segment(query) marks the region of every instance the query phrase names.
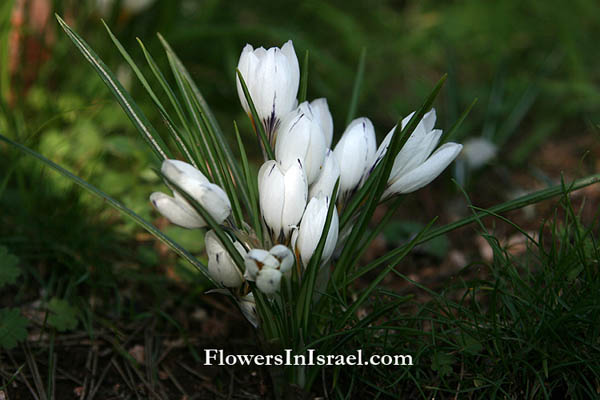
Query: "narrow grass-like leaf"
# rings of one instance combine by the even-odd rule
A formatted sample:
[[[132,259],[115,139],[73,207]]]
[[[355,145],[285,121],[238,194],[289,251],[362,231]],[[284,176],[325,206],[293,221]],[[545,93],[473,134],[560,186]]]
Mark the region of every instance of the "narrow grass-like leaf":
[[[241,228],[244,219],[238,196],[238,191],[232,177],[232,174],[228,164],[223,150],[216,135],[211,126],[204,111],[198,103],[196,97],[191,97],[193,102],[192,106],[195,107],[195,111],[199,114],[203,124],[204,132],[207,136],[207,140],[210,146],[211,155],[212,153],[216,160],[217,164],[215,167],[219,169],[223,180],[224,187],[232,203],[232,207],[233,215],[237,225]],[[190,90],[191,95],[191,87],[186,80],[186,89]],[[247,209],[251,208],[247,204]]]
[[[148,64],[154,75],[167,95],[172,106],[175,110],[182,128],[187,137],[184,141],[187,150],[190,148],[194,149],[193,153],[187,151],[187,155],[191,162],[201,169],[204,174],[208,175],[205,164],[202,160],[202,157],[197,146],[191,146],[195,142],[192,136],[192,129],[191,129],[187,118],[179,100],[176,96],[174,91],[159,68],[151,54],[147,50],[142,41],[138,38],[138,42]],[[170,123],[175,130],[175,124],[174,124],[171,120]]]
[[[165,244],[187,261],[198,269],[204,276],[207,279],[217,287],[221,287],[209,275],[207,271],[207,267],[179,245],[151,224],[131,210],[99,189],[80,178],[38,153],[0,134],[0,140],[5,142],[16,148],[20,151],[37,159],[91,193],[102,199],[111,206],[131,219],[159,240]]]
[[[197,164],[196,160],[188,150],[188,145],[184,141],[177,131],[171,120],[169,116],[165,114],[160,110],[159,111],[164,123],[168,130],[176,142],[181,152],[185,157],[193,166],[202,171],[205,176],[209,173],[204,169],[200,168],[200,166],[204,167],[204,164]]]
[[[224,179],[218,163],[208,141],[206,129],[203,125],[203,121],[196,111],[196,109],[193,104],[193,100],[189,90],[188,89],[189,86],[185,77],[175,66],[175,61],[171,54],[167,53],[168,59],[176,79],[179,90],[184,99],[187,110],[192,119],[197,135],[193,135],[195,141],[194,145],[199,149],[205,162],[209,163],[209,173],[214,183],[218,184],[219,186],[224,187]]]
[[[362,256],[367,250],[372,242],[381,232],[387,225],[393,215],[397,210],[405,198],[401,196],[397,198],[387,211],[383,218],[378,222],[376,227],[362,243],[355,255],[349,270],[353,270],[355,265],[359,262]],[[347,280],[343,286],[351,283],[351,280]]]
[[[373,291],[385,277],[398,263],[404,257],[416,246],[436,220],[433,220],[410,241],[407,245],[403,246],[403,251],[390,260],[391,261],[387,267],[379,274],[377,278],[373,280],[360,296],[339,319],[336,325],[340,329],[344,326],[349,319],[353,316],[358,309],[368,298]]]
[[[308,70],[309,60],[309,51],[307,50],[304,57],[303,63],[303,67],[301,72],[300,87],[298,102],[300,104],[307,100],[308,77],[309,69]]]
[[[253,101],[249,92],[248,88],[242,75],[238,68],[236,72],[239,79],[247,102],[251,110],[251,117],[254,128],[257,130],[268,159],[274,160],[275,156],[271,147],[270,141],[265,132],[264,127],[257,112]]]
[[[340,217],[340,231],[342,230],[355,214],[359,207],[364,204],[365,199],[372,190],[376,183],[376,180],[373,171],[372,175],[374,176],[368,178],[365,183],[351,198],[349,203],[344,207],[342,215]]]
[[[116,98],[119,103],[129,118],[140,133],[143,138],[147,141],[159,159],[163,159],[172,158],[171,152],[166,145],[163,140],[137,105],[112,72],[108,68],[100,58],[82,38],[70,28],[60,16],[56,15],[57,20],[63,29],[79,50],[96,71]]]
[[[476,97],[465,111],[464,110],[459,118],[449,130],[443,134],[439,142],[441,144],[445,142],[449,141],[454,138],[458,130],[472,109],[478,101]]]
[[[251,173],[244,145],[236,122],[234,120],[234,129],[239,149],[245,181],[250,198],[250,208],[249,212],[253,223],[253,227],[261,243],[263,242],[262,224],[260,218],[260,214],[258,202],[258,195],[256,187],[253,182],[257,178]]]
[[[166,109],[158,98],[145,77],[139,68],[117,38],[110,29],[103,19],[102,22],[110,37],[113,42],[123,57],[132,69],[139,80],[159,110],[160,114],[163,119],[168,130],[180,151],[188,160],[192,164],[198,169],[198,164],[191,155],[188,149],[188,146],[177,132],[177,130],[173,121]]]
[[[364,77],[367,50],[366,47],[363,47],[360,54],[359,61],[353,87],[349,108],[346,120],[346,125],[347,127],[354,118],[356,114],[356,110],[358,105],[358,100],[360,95],[360,91]]]
[[[227,164],[230,168],[236,182],[240,182],[243,177],[236,159],[215,117],[203,96],[187,70],[171,47],[162,35],[158,34],[157,35],[166,52],[170,57],[175,67],[179,72],[189,83],[195,98],[203,112],[206,115],[212,129],[219,139],[218,144],[222,146],[227,160]],[[248,193],[244,189],[243,185],[239,185],[240,192],[245,202],[248,203],[249,201]]]
[[[575,181],[565,189],[562,185],[557,185],[550,188],[544,189],[489,208],[484,212],[479,212],[473,215],[452,223],[433,229],[421,238],[418,244],[426,242],[434,238],[470,224],[490,215],[490,213],[499,214],[518,209],[543,201],[562,194],[571,192],[600,182],[600,174],[595,174]],[[403,252],[405,246],[401,246],[367,265],[361,269],[359,276],[389,261]]]
[[[0,6],[0,102],[4,101],[8,101],[9,90],[10,86],[10,68],[9,70],[10,63],[9,61],[10,53],[9,49],[11,44],[9,37],[13,28],[11,18],[14,8],[14,0],[5,0]]]

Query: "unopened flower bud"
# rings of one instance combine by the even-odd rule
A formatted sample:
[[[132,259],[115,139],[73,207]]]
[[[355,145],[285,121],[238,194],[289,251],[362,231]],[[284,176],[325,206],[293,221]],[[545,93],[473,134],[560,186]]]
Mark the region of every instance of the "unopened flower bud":
[[[291,250],[286,246],[280,244],[273,247],[268,252],[273,255],[277,259],[279,263],[279,270],[283,273],[290,271],[294,263],[294,256]]]
[[[369,171],[374,161],[376,150],[376,141],[374,128],[371,122],[368,118],[359,118],[352,121],[345,131],[334,150],[335,155],[339,163],[340,173],[340,196],[343,200],[357,188]]]
[[[214,231],[210,229],[205,236],[205,245],[208,258],[208,272],[213,279],[227,287],[239,287],[243,282],[243,278],[242,274],[235,264],[231,256],[224,247]],[[234,246],[243,258],[247,255],[243,246],[238,242],[234,242]]]
[[[301,218],[307,201],[308,189],[305,172],[299,159],[286,170],[283,170],[275,160],[269,160],[259,169],[258,180],[259,198],[261,213],[273,239],[280,242],[285,241],[289,236],[292,226],[297,225]]]
[[[334,152],[328,148],[321,172],[317,179],[309,188],[309,199],[316,197],[319,193],[331,197],[336,182],[340,175],[340,170],[338,162]]]
[[[263,269],[257,277],[256,281],[256,285],[263,293],[268,294],[272,294],[276,292],[280,289],[281,280],[282,276],[282,272],[277,269]]]
[[[298,108],[287,115],[283,120],[277,134],[276,140],[275,155],[284,170],[288,169],[300,159],[307,176],[308,185],[316,180],[322,167],[326,150],[326,144],[324,135],[319,122],[313,114],[312,109],[308,102],[304,102],[298,106]]]
[[[298,60],[292,42],[288,41],[280,48],[274,47],[266,50],[262,47],[255,49],[248,43],[243,49],[238,64],[238,68],[245,82],[260,119],[257,123],[262,123],[269,139],[277,129],[281,118],[288,113],[295,107],[300,77]],[[252,113],[246,99],[243,89],[238,77],[236,75],[237,90],[243,108],[248,114]]]
[[[299,253],[305,268],[307,266],[316,249],[321,238],[322,233],[325,226],[328,210],[330,200],[321,193],[317,197],[313,197],[307,206],[303,217],[299,227],[294,232],[292,236],[292,244],[294,248]],[[325,262],[331,257],[336,246],[339,230],[339,221],[337,211],[334,211],[321,258],[321,263]]]
[[[225,192],[217,185],[210,183],[206,177],[197,169],[190,164],[177,160],[165,160],[162,165],[161,170],[164,175],[201,205],[218,223],[222,223],[231,213],[231,204]],[[187,228],[201,228],[207,225],[203,218],[199,215],[191,204],[174,188],[174,196],[172,197],[160,192],[156,192],[151,195],[150,199],[154,207],[174,224]]]
[[[279,262],[272,254],[265,250],[261,249],[251,249],[247,254],[245,258],[246,275],[247,279],[255,281],[260,271],[264,269],[277,269],[279,266]]]

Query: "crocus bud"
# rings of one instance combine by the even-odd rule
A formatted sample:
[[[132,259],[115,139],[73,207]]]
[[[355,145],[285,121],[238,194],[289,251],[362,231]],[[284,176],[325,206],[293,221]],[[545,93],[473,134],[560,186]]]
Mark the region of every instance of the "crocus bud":
[[[300,159],[306,173],[308,184],[316,180],[322,167],[326,151],[325,137],[320,124],[313,114],[311,107],[308,102],[304,102],[295,110],[287,115],[282,121],[281,126],[277,134],[275,152],[276,159],[280,162],[283,169],[286,170]]]
[[[425,114],[423,118],[418,124],[395,159],[388,182],[388,187],[381,198],[386,198],[396,194],[405,194],[418,190],[432,181],[456,158],[462,149],[462,145],[455,143],[446,143],[434,152],[442,134],[441,130],[433,129],[436,119],[436,114],[434,109]],[[378,150],[375,164],[381,161],[387,150],[396,129],[395,126],[384,139]],[[411,114],[402,121],[402,128],[406,126],[413,114]]]
[[[294,256],[291,250],[286,246],[280,244],[273,247],[268,252],[277,259],[279,263],[279,270],[283,273],[290,271],[294,263]]]
[[[325,137],[325,143],[327,148],[331,147],[333,136],[333,119],[329,109],[328,104],[326,98],[320,98],[313,100],[310,104],[314,117],[319,123],[321,127],[323,133]]]
[[[224,247],[214,231],[210,229],[205,236],[205,245],[208,258],[208,271],[211,277],[216,281],[227,287],[237,287],[241,286],[243,282],[243,278],[242,274],[235,264],[231,256]],[[238,242],[234,242],[234,246],[243,258],[247,255],[243,246]]]
[[[328,149],[323,163],[323,167],[317,179],[309,188],[309,199],[315,197],[320,193],[326,196],[331,196],[336,182],[340,175],[340,167],[334,152],[330,149]]]
[[[294,230],[292,237],[292,244],[295,251],[299,253],[305,267],[307,266],[319,243],[326,221],[329,204],[329,198],[320,193],[317,197],[313,197],[308,204],[304,213],[300,226]],[[323,264],[329,259],[335,249],[338,237],[339,225],[337,210],[334,211],[321,259]]]
[[[279,124],[280,118],[290,112],[295,107],[300,77],[298,60],[292,42],[288,41],[280,48],[274,47],[266,50],[262,47],[255,49],[248,44],[243,48],[238,64],[238,68],[248,88],[250,96],[255,105],[260,121],[254,121],[262,123],[269,138],[271,139]],[[239,79],[236,75],[237,90],[243,108],[248,114],[252,113],[246,99]]]
[[[271,160],[264,163],[260,169],[258,175],[259,200],[262,216],[271,236],[275,241],[284,242],[289,236],[292,226],[297,225],[301,218],[307,201],[308,189],[305,172],[299,159],[286,170],[283,170],[276,161]]]
[[[255,301],[253,293],[250,293],[245,296],[238,299],[238,304],[242,313],[249,322],[256,328],[258,328],[258,320]]]
[[[251,249],[246,255],[245,259],[245,263],[246,271],[245,273],[248,280],[255,280],[259,274],[261,270],[266,269],[275,269],[279,268],[279,262],[272,254],[265,250],[261,249]]]
[[[497,149],[496,145],[487,139],[482,137],[478,138],[472,138],[466,141],[460,158],[464,159],[471,169],[477,169],[483,166],[496,156]]]
[[[376,151],[376,141],[374,128],[371,122],[368,118],[359,118],[352,121],[345,131],[334,150],[335,155],[339,163],[340,173],[340,196],[343,200],[355,190],[369,171],[373,163]]]
[[[282,276],[282,272],[276,269],[263,269],[257,277],[256,281],[256,285],[263,293],[268,294],[272,294],[276,292],[280,289],[281,280]]]
[[[231,214],[231,204],[225,192],[217,185],[210,183],[206,177],[197,169],[188,163],[176,160],[165,160],[162,165],[161,170],[163,174],[205,208],[208,213],[220,224]],[[173,223],[188,229],[205,227],[207,224],[190,203],[176,190],[172,188],[174,192],[174,198],[160,192],[151,193],[150,199],[153,205],[159,212]]]
[[[152,5],[156,0],[123,0],[120,4],[124,11],[125,11],[130,15],[135,15],[140,13],[144,11]],[[96,8],[100,14],[104,17],[110,17],[111,12],[115,4],[116,0],[95,0]]]

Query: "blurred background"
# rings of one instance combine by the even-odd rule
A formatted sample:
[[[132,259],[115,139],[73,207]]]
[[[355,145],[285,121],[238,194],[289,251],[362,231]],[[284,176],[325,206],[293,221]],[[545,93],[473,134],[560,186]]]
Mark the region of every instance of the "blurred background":
[[[448,74],[447,82],[436,102],[439,129],[449,130],[476,98],[477,102],[453,139],[466,145],[462,156],[442,177],[407,200],[406,205],[366,257],[373,257],[405,240],[436,215],[445,223],[469,214],[464,198],[450,178],[466,189],[475,205],[487,207],[560,181],[562,173],[566,181],[599,171],[600,71],[600,3],[594,0],[550,1],[501,0],[497,1],[463,0],[301,1],[137,0],[2,0],[0,7],[0,133],[30,147],[107,192],[160,227],[202,258],[202,235],[169,225],[152,210],[147,197],[163,185],[152,169],[152,155],[110,93],[58,25],[53,13],[58,14],[91,45],[118,77],[160,132],[166,130],[149,97],[113,44],[101,22],[103,18],[146,75],[152,76],[137,42],[139,37],[165,72],[169,66],[155,33],[161,32],[180,57],[233,142],[233,120],[238,121],[247,144],[255,140],[236,93],[234,71],[243,45],[279,46],[291,38],[300,59],[309,50],[309,99],[327,97],[335,122],[335,139],[343,132],[361,52],[366,48],[365,71],[356,114],[372,118],[380,141],[398,119],[417,109],[443,74]],[[61,298],[77,311],[79,324],[85,325],[96,307],[112,318],[134,319],[150,309],[162,311],[174,305],[211,316],[223,311],[212,297],[201,311],[196,310],[203,283],[191,269],[132,223],[53,172],[2,144],[0,150],[0,243],[18,258],[23,271],[18,285],[0,295],[1,304],[18,306],[42,299]],[[453,271],[474,259],[489,259],[489,249],[468,235],[449,235],[421,249],[423,270],[435,274],[446,267]],[[535,232],[545,215],[543,206],[521,210],[512,216]],[[214,320],[205,335],[227,337],[232,328]],[[182,329],[192,323],[176,311],[166,323]],[[592,205],[600,196],[595,188],[585,192]],[[509,241],[512,237],[500,227],[497,233]],[[171,289],[186,286],[185,293],[174,295]],[[584,210],[584,217],[593,218],[593,207]]]
[[[591,0],[537,2],[512,0],[485,2],[474,0],[452,1],[308,1],[298,2],[191,0],[154,1],[150,0],[4,0],[0,6],[0,132],[37,151],[104,190],[146,218],[154,218],[147,195],[162,185],[151,169],[151,154],[102,82],[58,26],[53,13],[58,13],[92,46],[123,83],[160,131],[166,129],[144,90],[114,46],[101,22],[103,18],[147,76],[151,75],[136,39],[140,38],[165,72],[169,66],[155,33],[159,32],[168,40],[191,73],[223,127],[233,141],[232,122],[237,119],[247,143],[254,143],[249,123],[240,106],[235,87],[234,72],[243,45],[272,47],[292,38],[299,58],[310,51],[308,98],[327,97],[334,118],[336,138],[343,132],[361,52],[366,48],[365,71],[356,114],[372,118],[380,139],[399,119],[417,108],[443,74],[448,73],[448,82],[435,104],[438,111],[437,127],[448,130],[475,99],[477,103],[453,139],[467,146],[451,172],[415,196],[415,205],[407,204],[407,216],[421,215],[421,223],[441,213],[443,219],[454,198],[462,199],[448,175],[467,188],[475,204],[489,206],[559,180],[561,171],[570,179],[598,169],[596,158],[585,154],[598,150],[598,124],[600,109],[600,70],[596,39],[600,36],[600,4]],[[81,191],[73,189],[66,179],[42,170],[39,164],[2,145],[1,168],[3,175],[1,239],[25,251],[31,257],[45,256],[59,241],[67,257],[89,250],[93,260],[107,240],[88,240],[107,222],[112,234],[142,235],[133,225]],[[166,225],[167,232],[199,251],[196,234]],[[446,201],[430,199],[433,190]],[[44,251],[29,252],[30,247],[43,246]],[[156,252],[140,250],[148,258]],[[416,215],[413,206],[422,208]]]

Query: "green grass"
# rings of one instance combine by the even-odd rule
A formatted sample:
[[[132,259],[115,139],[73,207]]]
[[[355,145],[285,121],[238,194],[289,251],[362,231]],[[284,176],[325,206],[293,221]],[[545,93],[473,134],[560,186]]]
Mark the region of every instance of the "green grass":
[[[365,348],[377,353],[412,354],[416,360],[413,367],[384,368],[368,367],[362,369],[342,370],[342,381],[335,390],[339,398],[349,398],[351,393],[384,398],[389,395],[411,398],[467,398],[482,399],[595,398],[600,380],[600,355],[598,321],[600,310],[600,283],[598,239],[598,219],[584,224],[574,208],[568,195],[564,195],[554,210],[554,216],[543,223],[536,239],[527,240],[527,251],[521,255],[512,255],[482,222],[479,231],[493,249],[493,262],[476,262],[463,268],[458,275],[441,290],[434,291],[397,272],[399,277],[410,283],[409,289],[400,293],[384,290],[373,296],[371,307],[376,310],[395,300],[403,300],[392,315],[358,336],[347,348]],[[512,224],[509,220],[498,219],[494,224]],[[419,300],[424,294],[432,299],[424,303]]]

